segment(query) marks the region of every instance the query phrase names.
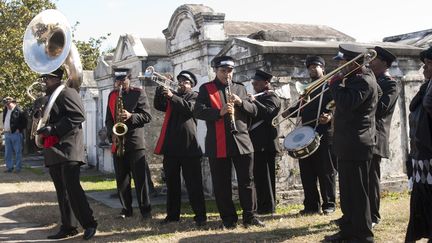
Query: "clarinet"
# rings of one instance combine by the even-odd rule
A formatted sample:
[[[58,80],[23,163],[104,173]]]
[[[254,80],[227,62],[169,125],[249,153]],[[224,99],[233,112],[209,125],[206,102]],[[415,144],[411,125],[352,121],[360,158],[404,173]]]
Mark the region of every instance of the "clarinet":
[[[229,114],[230,130],[231,133],[235,135],[236,133],[237,135],[238,131],[236,127],[235,118],[235,112],[233,112]],[[228,79],[228,85],[225,91],[226,91],[227,103],[232,103],[234,108],[234,105],[232,101],[231,100],[232,93],[231,88],[232,84],[232,80]]]

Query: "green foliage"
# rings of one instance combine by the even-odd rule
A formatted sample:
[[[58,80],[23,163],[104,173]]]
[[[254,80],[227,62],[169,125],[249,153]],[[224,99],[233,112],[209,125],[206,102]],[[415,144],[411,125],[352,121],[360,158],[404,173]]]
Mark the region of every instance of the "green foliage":
[[[116,183],[114,175],[108,175],[102,174],[104,175],[100,175],[82,176],[81,179],[80,178],[83,188],[87,191],[98,191],[115,190],[116,188]]]
[[[36,79],[38,75],[29,69],[24,60],[22,48],[23,39],[23,35],[27,26],[34,16],[43,10],[55,8],[55,5],[48,0],[0,0],[0,75],[0,97],[9,96],[15,97],[19,101],[21,106],[25,106],[29,104],[30,100],[25,94],[26,88]]]
[[[23,46],[23,36],[28,25],[35,16],[44,10],[56,8],[55,4],[48,0],[0,0],[0,94],[0,98],[7,96],[11,96],[17,99],[21,107],[29,107],[33,101],[26,95],[26,90],[28,86],[36,80],[39,74],[32,71],[24,61]],[[89,41],[74,41],[80,54],[81,59],[84,70],[92,70],[96,67],[96,63],[100,53],[100,48],[102,43],[110,34],[96,38],[90,38]],[[74,31],[79,23],[72,27],[72,32]]]

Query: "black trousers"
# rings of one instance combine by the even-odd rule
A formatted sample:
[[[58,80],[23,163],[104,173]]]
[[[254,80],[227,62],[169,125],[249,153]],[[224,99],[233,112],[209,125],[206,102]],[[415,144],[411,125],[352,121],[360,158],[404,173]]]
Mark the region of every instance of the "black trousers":
[[[381,172],[380,168],[381,158],[379,155],[374,155],[372,161],[371,160],[371,165],[369,173],[369,198],[371,214],[371,221],[378,224],[381,218],[379,211],[380,207],[380,189],[381,191],[380,182]]]
[[[75,216],[75,217],[84,229],[92,227],[97,227],[97,223],[93,217],[93,212],[88,203],[85,193],[80,184],[80,164],[77,162],[70,162],[63,164],[55,165],[49,167],[49,172],[55,187],[61,216],[61,228],[67,231],[76,228],[71,211]]]
[[[120,200],[124,210],[128,212],[132,212],[132,205],[131,182],[132,177],[134,180],[138,204],[141,214],[147,213],[151,211],[151,207],[149,195],[148,182],[146,170],[147,164],[145,157],[145,150],[137,150],[133,151],[127,151],[122,159],[114,156],[114,166],[116,177],[117,187]]]
[[[343,215],[343,222],[340,226],[341,234],[348,237],[355,238],[363,242],[373,242],[373,234],[371,224],[372,224],[371,217],[368,193],[369,183],[368,184],[369,178],[370,160],[354,161],[356,160],[338,160],[339,176],[340,202]]]
[[[166,201],[167,218],[174,220],[179,220],[180,216],[181,198],[181,180],[180,171],[181,171],[184,179],[188,194],[191,207],[195,214],[194,221],[201,221],[206,220],[206,214],[205,201],[203,192],[201,164],[201,157],[180,157],[164,156],[163,167],[165,172],[167,189],[167,203]]]
[[[304,193],[304,211],[318,212],[321,209],[325,209],[335,207],[336,195],[336,172],[335,168],[336,160],[331,153],[325,136],[323,136],[320,145],[316,151],[308,157],[299,160],[300,175]],[[320,199],[320,192],[321,192],[322,205]],[[317,182],[319,182],[320,191],[318,189],[318,185]]]
[[[238,220],[235,207],[232,198],[232,165],[233,163],[237,175],[238,185],[238,190],[240,202],[243,212],[243,222],[248,222],[255,216],[256,210],[256,193],[253,176],[253,153],[249,154],[239,155],[222,159],[214,158],[209,158],[210,167],[214,191],[216,202],[221,218],[224,223],[236,223]]]
[[[271,213],[275,211],[276,200],[275,177],[275,162],[276,152],[274,151],[270,152],[266,151],[254,152],[254,167],[253,171],[256,190],[257,200],[257,213]]]

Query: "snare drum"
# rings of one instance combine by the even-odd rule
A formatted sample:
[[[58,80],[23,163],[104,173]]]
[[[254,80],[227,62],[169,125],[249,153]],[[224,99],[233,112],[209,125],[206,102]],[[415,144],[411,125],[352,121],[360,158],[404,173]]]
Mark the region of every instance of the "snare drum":
[[[314,129],[308,126],[302,126],[304,127],[299,127],[295,129],[286,136],[284,140],[284,146],[287,150],[289,155],[294,158],[298,159],[302,159],[307,157],[314,153],[318,148],[320,144],[320,137],[318,133],[316,133]]]

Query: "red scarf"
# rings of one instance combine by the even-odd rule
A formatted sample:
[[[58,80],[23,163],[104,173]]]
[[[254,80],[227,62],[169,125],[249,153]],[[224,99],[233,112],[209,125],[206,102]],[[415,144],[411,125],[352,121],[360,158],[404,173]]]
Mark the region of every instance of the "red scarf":
[[[215,127],[216,147],[216,157],[219,158],[225,158],[227,157],[226,148],[226,139],[225,126],[224,117],[220,117],[215,123]],[[222,110],[222,105],[219,93],[214,82],[211,82],[206,85],[207,90],[212,108],[220,110],[221,108]]]
[[[166,132],[169,120],[172,112],[172,108],[171,103],[168,99],[167,102],[166,113],[165,115],[163,124],[161,130],[159,138],[156,146],[154,152],[156,154],[161,154],[162,147],[164,143],[166,135]]]

